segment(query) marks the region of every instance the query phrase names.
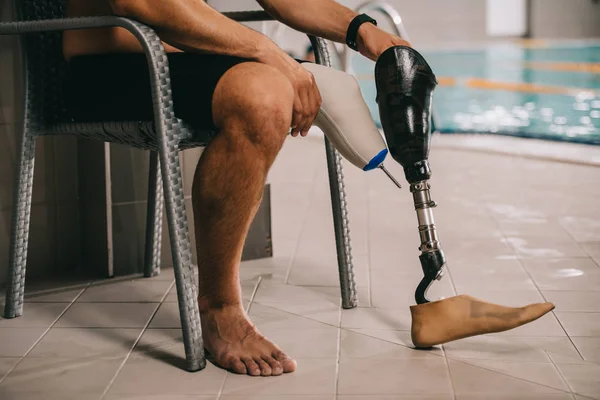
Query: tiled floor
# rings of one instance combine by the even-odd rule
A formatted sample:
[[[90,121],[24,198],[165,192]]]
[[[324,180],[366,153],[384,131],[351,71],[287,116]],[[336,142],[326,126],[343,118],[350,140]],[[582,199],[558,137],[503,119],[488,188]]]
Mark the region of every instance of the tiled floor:
[[[449,274],[430,291],[433,298],[468,293],[486,300],[511,305],[547,300],[555,302],[556,310],[532,324],[507,332],[462,340],[423,352],[411,348],[409,304],[420,276],[416,219],[407,187],[400,191],[378,171],[364,173],[347,164],[345,170],[360,308],[341,310],[333,232],[322,138],[289,139],[272,172],[274,258],[242,263],[243,292],[251,317],[262,331],[299,360],[298,372],[278,378],[254,378],[229,374],[212,365],[197,374],[182,371],[183,349],[171,270],[154,279],[118,279],[29,294],[22,318],[0,321],[0,399],[121,400],[125,399],[174,400],[385,400],[473,400],[482,399],[569,400],[600,399],[600,168],[433,146],[431,154],[433,199],[440,203],[434,214],[448,260]],[[388,167],[401,179],[400,168],[390,160]]]

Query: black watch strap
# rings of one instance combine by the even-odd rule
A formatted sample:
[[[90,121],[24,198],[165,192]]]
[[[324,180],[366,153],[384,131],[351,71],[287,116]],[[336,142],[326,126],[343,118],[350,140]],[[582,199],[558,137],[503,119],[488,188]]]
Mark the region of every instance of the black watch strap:
[[[357,42],[357,35],[359,27],[366,22],[374,23],[372,24],[377,25],[377,21],[366,14],[360,14],[353,19],[349,25],[347,32],[346,39],[346,43],[352,50],[358,51]]]

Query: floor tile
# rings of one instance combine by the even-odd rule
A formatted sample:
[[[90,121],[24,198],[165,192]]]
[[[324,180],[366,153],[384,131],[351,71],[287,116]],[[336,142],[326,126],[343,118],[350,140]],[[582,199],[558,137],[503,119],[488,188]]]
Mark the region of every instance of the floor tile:
[[[113,394],[105,397],[104,400],[217,400],[219,396],[215,395],[174,395],[170,394],[156,395],[145,394],[141,395],[117,394]]]
[[[48,392],[41,393],[21,392],[17,392],[19,393],[5,394],[9,397],[2,397],[3,400],[100,400],[103,393],[46,393]],[[2,392],[2,388],[0,385],[0,395],[5,395]]]
[[[151,395],[218,394],[225,376],[226,372],[208,362],[204,370],[192,373],[185,370],[185,359],[156,359],[149,357],[143,358],[133,358],[129,359],[117,377],[109,391],[109,395],[122,394]]]
[[[141,328],[135,329],[103,328],[56,328],[51,329],[33,349],[28,355],[28,357],[40,358],[80,358],[103,357],[125,357],[131,349],[135,341],[141,332]]]
[[[588,361],[598,363],[600,364],[600,337],[580,337],[572,336],[571,339],[585,360]]]
[[[47,328],[0,328],[0,357],[23,357],[34,344],[43,334]]]
[[[580,245],[588,255],[597,259],[600,258],[600,242],[599,237],[597,237],[592,241],[581,242]]]
[[[338,395],[336,400],[402,400],[453,400],[454,396],[450,394],[442,395],[366,395]]]
[[[158,305],[151,303],[75,303],[71,307],[61,318],[54,327],[91,328],[143,328]]]
[[[570,217],[564,217],[560,219],[561,225],[571,234],[576,241],[583,242],[597,240],[600,236],[600,219],[596,218]]]
[[[339,274],[338,270],[337,257],[334,250],[332,254],[319,255],[318,257],[304,253],[298,253],[293,262],[288,282],[290,284],[301,286],[339,286]],[[360,258],[355,256],[354,265],[354,271],[356,278],[357,284],[363,284],[368,282],[368,270],[366,262],[366,255]]]
[[[131,354],[130,358],[142,358],[146,357],[157,358],[180,358],[185,359],[185,351],[183,341],[183,335],[182,330],[178,328],[174,329],[168,329],[164,328],[154,329],[149,328],[145,331]]]
[[[387,308],[406,309],[410,306],[415,304],[415,300],[414,296],[415,290],[422,277],[422,272],[420,277],[408,278],[399,283],[384,283],[372,281],[371,292],[372,306],[378,308]],[[434,282],[428,291],[428,299],[433,300],[455,296],[455,289],[448,275],[447,275],[440,281]]]
[[[418,350],[406,345],[395,343],[377,338],[355,331],[351,331],[343,329],[341,333],[341,338],[340,359],[342,360],[355,358],[360,359],[411,359],[434,358],[439,358],[440,355],[436,355],[435,352]]]
[[[151,302],[160,302],[171,285],[171,281],[146,279],[143,278],[134,280],[112,283],[104,283],[92,285],[78,298],[77,302],[134,302],[138,303]]]
[[[275,395],[255,394],[239,394],[237,395],[222,395],[218,400],[334,400],[335,395],[289,395],[279,394]]]
[[[538,236],[523,235],[519,236],[509,236],[506,241],[512,246],[514,250],[520,257],[527,258],[558,258],[581,257],[587,257],[587,255],[577,243],[571,239],[567,239],[550,237]]]
[[[569,336],[585,336],[600,337],[600,313],[589,313],[567,312],[555,312],[557,317]]]
[[[338,394],[448,394],[452,393],[452,387],[445,360],[440,359],[347,359],[340,362],[338,385]],[[373,371],[378,371],[375,380]]]
[[[552,363],[542,362],[533,362],[511,361],[498,360],[470,359],[463,362],[488,370],[498,372],[508,376],[556,389],[569,392],[569,388],[564,381],[556,368]]]
[[[286,329],[293,328],[319,328],[325,325],[330,325],[310,318],[284,311],[278,308],[280,305],[272,307],[254,303],[251,308],[249,314],[250,319],[256,324],[259,329],[276,328],[282,328]],[[314,313],[322,313],[321,318],[327,317],[332,320],[339,318],[339,310],[330,310],[326,307],[318,303],[316,307],[325,307],[324,309],[314,308]]]
[[[288,284],[273,284],[265,282],[261,282],[254,300],[256,302],[265,304],[270,303],[282,303],[297,304],[316,303],[323,302],[337,306],[340,304],[340,289],[337,287],[311,286],[299,286]]]
[[[501,395],[491,394],[486,394],[485,397],[486,400],[550,400],[573,400],[572,394],[564,393],[560,394],[560,393],[551,394],[547,393],[541,394],[526,394],[520,393],[516,394],[505,394]],[[480,394],[475,395],[457,395],[455,400],[479,400],[482,398]]]
[[[526,221],[511,219],[498,219],[497,221],[498,225],[505,235],[509,237],[530,236],[559,238],[565,240],[570,240],[572,237],[566,228],[556,219],[549,220],[545,219],[538,220]]]
[[[504,290],[509,288],[513,290],[536,290],[534,283],[525,270],[519,266],[508,269],[492,268],[482,265],[482,267],[476,270],[455,269],[451,269],[452,277],[455,286],[458,291],[468,290],[472,288],[482,288],[492,290]]]
[[[596,291],[587,291],[573,290],[569,291],[565,290],[566,291],[543,291],[542,293],[547,300],[554,303],[556,307],[554,311],[561,312],[600,312],[600,290]]]
[[[322,327],[314,328],[260,328],[260,332],[282,349],[285,353],[294,358],[298,357],[305,358],[336,358],[338,354],[338,342],[339,328],[330,326],[323,325]]]
[[[240,395],[264,395],[268,394],[275,395],[314,395],[335,394],[336,364],[336,359],[314,358],[310,359],[296,358],[298,365],[295,372],[276,377],[254,377],[229,374],[223,389],[223,395],[229,395],[233,394]]]
[[[12,328],[37,327],[49,327],[69,305],[65,303],[26,303],[24,305],[23,314],[17,318],[7,319],[0,317],[0,329],[5,327]]]
[[[179,310],[178,303],[174,302],[165,302],[160,305],[149,326],[149,328],[181,328],[181,323]]]
[[[15,366],[20,359],[21,358],[8,358],[0,357],[0,380]]]
[[[569,385],[576,394],[588,396],[594,399],[600,399],[600,364],[557,364],[558,368],[563,375]]]
[[[349,329],[376,329],[399,330],[410,330],[411,322],[410,310],[407,308],[400,309],[382,308],[355,308],[357,309],[345,310],[342,312],[341,327]]]
[[[26,358],[9,374],[0,386],[0,393],[19,393],[23,392],[48,393],[101,393],[109,383],[122,362],[122,358],[88,358],[76,360],[69,358]]]
[[[514,258],[515,254],[514,250],[508,244],[503,242],[503,238],[486,239],[478,238],[465,240],[461,238],[452,241],[441,239],[443,244],[445,253],[447,253],[447,260],[450,266],[455,265],[473,265],[476,261],[477,265],[482,265],[481,260],[494,260],[498,259],[503,260],[508,259],[510,260]]]
[[[456,395],[463,395],[467,394],[474,395],[485,396],[489,393],[493,393],[497,395],[504,394],[540,394],[538,393],[561,394],[559,390],[520,379],[509,376],[505,374],[469,364],[465,362],[452,360],[448,360],[450,371]]]
[[[348,331],[357,333],[361,335],[402,346],[419,352],[414,355],[417,359],[419,354],[423,354],[421,358],[427,358],[431,355],[436,356],[443,356],[443,351],[441,346],[434,346],[429,349],[416,349],[413,344],[410,331],[383,330],[379,329],[348,329]]]
[[[285,312],[291,315],[302,317],[328,325],[333,326],[338,326],[340,317],[341,307],[339,304],[322,302],[320,303],[314,303],[308,302],[303,304],[273,303],[260,303],[260,305]],[[259,303],[253,303],[252,308],[259,304]]]
[[[529,271],[540,290],[600,290],[600,269],[590,258],[572,259],[553,259],[543,260],[539,259],[523,260],[524,267]]]
[[[47,292],[35,293],[27,294],[26,292],[25,299],[25,303],[69,303],[75,299],[80,293],[84,291],[84,287],[80,289],[68,290],[58,290]]]
[[[481,359],[529,362],[541,362],[550,363],[552,359],[556,362],[574,362],[579,363],[583,361],[568,337],[521,337],[484,335],[464,339],[443,345],[447,357],[454,359]]]

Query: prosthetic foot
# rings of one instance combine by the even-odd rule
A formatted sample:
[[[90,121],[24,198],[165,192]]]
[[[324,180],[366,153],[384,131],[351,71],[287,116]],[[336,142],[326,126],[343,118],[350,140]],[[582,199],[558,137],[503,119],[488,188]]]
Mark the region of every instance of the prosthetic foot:
[[[412,319],[412,339],[415,347],[428,347],[475,335],[509,330],[539,318],[554,308],[552,303],[535,304],[520,308],[512,308],[492,304],[463,295],[433,302],[427,299],[427,290],[434,281],[442,279],[446,260],[436,230],[433,214],[435,203],[431,198],[429,180],[432,173],[428,161],[431,136],[430,124],[432,95],[437,83],[434,73],[421,55],[411,47],[395,46],[382,53],[375,66],[375,77],[378,104],[382,126],[390,154],[403,168],[413,196],[421,244],[419,257],[424,276],[415,292],[416,305],[411,307]]]

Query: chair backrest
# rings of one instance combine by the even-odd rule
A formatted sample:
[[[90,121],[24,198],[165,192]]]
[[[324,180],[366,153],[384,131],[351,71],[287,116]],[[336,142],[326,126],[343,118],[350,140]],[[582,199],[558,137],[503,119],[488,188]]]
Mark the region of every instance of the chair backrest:
[[[67,66],[62,54],[62,32],[50,32],[21,35],[20,40],[25,68],[26,84],[25,88],[28,116],[28,123],[39,125],[39,128],[57,122],[62,122],[65,114],[64,110],[63,87]],[[61,18],[65,16],[65,0],[13,0],[14,7],[18,20],[22,21]]]

